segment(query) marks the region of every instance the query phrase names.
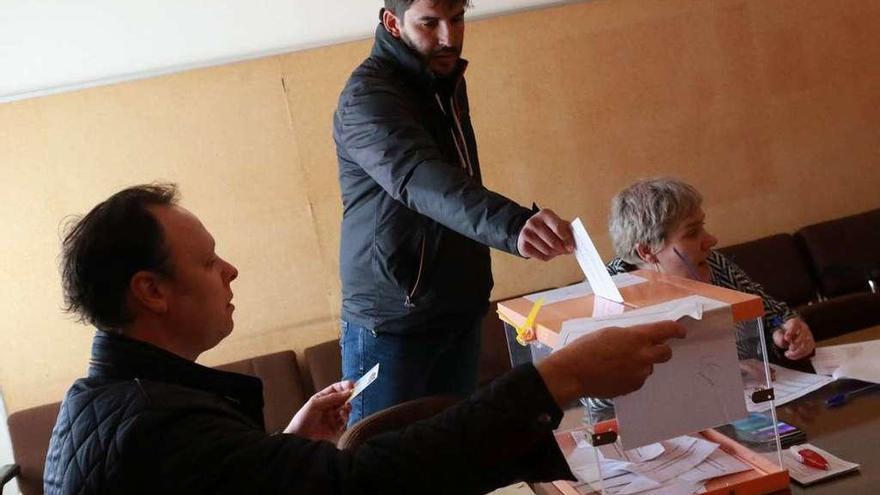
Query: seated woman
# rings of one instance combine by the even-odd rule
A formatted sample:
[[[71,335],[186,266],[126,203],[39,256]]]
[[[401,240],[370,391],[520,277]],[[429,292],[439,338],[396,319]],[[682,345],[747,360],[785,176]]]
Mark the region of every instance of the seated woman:
[[[636,182],[619,193],[612,201],[609,223],[610,234],[617,256],[606,266],[612,275],[640,268],[685,277],[760,296],[764,303],[765,313],[763,324],[768,336],[772,336],[772,347],[768,338],[768,357],[773,361],[780,362],[801,360],[811,355],[815,347],[813,336],[807,324],[786,304],[771,297],[740,268],[720,253],[712,249],[719,241],[705,229],[705,214],[701,206],[703,197],[693,186],[672,178],[658,178]]]

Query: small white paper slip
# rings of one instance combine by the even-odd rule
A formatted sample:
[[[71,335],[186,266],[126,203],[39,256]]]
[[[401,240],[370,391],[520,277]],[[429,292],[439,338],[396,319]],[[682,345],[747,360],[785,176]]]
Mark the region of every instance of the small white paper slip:
[[[573,234],[575,242],[575,256],[589,283],[596,295],[620,303],[624,302],[622,296],[610,276],[580,218],[576,218],[571,224]]]
[[[378,363],[372,368],[355,383],[352,393],[346,401],[346,403],[350,401],[358,395],[378,378],[380,363]]]
[[[805,443],[806,444],[797,445],[783,451],[782,456],[784,466],[789,472],[790,476],[802,485],[809,485],[828,478],[836,476],[859,469],[859,464],[852,463],[841,459],[811,444]],[[823,470],[810,467],[800,462],[795,451],[802,448],[807,448],[811,449],[823,457],[828,463],[828,470]]]

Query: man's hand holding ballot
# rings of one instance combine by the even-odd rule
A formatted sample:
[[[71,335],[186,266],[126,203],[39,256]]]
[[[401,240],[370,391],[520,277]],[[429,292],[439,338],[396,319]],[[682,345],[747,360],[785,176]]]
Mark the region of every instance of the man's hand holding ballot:
[[[685,338],[685,330],[680,324],[670,321],[654,323],[623,328],[609,327],[582,336],[537,364],[537,368],[556,403],[561,407],[582,396],[609,398],[629,393],[639,388],[653,371],[653,365],[668,361],[673,356],[667,341],[672,338]]]

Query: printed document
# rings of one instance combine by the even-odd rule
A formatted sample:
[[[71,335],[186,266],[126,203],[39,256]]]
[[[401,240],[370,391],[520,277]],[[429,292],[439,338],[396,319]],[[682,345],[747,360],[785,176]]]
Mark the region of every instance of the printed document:
[[[835,379],[848,378],[876,383],[880,383],[880,343],[880,339],[858,343],[824,347],[817,347],[815,357],[811,360],[817,373],[823,375],[829,375]]]
[[[772,364],[769,365],[775,376],[772,382],[775,397],[774,402],[777,407],[797,399],[834,381],[833,377],[801,372]],[[747,382],[745,392],[749,412],[764,412],[770,410],[772,402],[753,403],[750,397],[752,392],[759,388],[764,388],[765,384]]]
[[[578,480],[575,488],[581,493],[591,493],[601,485],[607,494],[620,495],[643,494],[680,494],[687,495],[701,492],[706,481],[712,478],[749,470],[750,466],[720,449],[719,445],[700,436],[682,436],[624,452],[619,443],[600,446],[597,450],[587,443],[578,442],[574,451],[566,453],[566,460]],[[571,435],[584,435],[581,430]],[[558,438],[565,433],[556,433]],[[595,453],[598,449],[598,460]]]

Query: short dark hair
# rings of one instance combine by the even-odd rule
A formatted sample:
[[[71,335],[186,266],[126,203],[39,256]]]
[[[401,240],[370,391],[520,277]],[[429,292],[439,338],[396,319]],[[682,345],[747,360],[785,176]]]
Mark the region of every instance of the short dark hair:
[[[384,0],[385,9],[390,11],[398,18],[403,19],[405,13],[416,0]],[[465,8],[470,7],[470,0],[432,0],[436,3],[441,2],[439,3],[450,4],[463,3]]]
[[[133,275],[139,271],[152,271],[172,276],[168,250],[160,223],[149,210],[148,206],[177,205],[178,195],[176,184],[156,184],[133,186],[117,193],[98,205],[84,216],[69,223],[62,242],[61,274],[64,293],[65,311],[78,315],[80,321],[91,324],[102,330],[120,332],[124,326],[133,320],[127,304],[128,286]]]

